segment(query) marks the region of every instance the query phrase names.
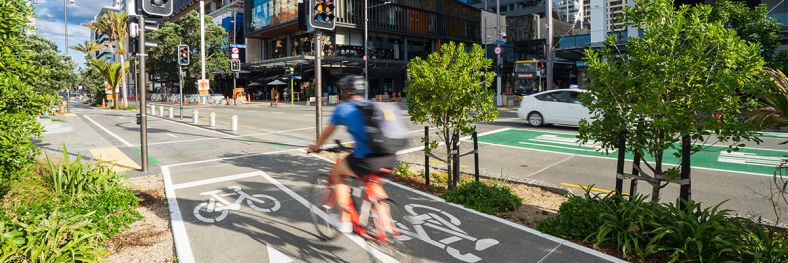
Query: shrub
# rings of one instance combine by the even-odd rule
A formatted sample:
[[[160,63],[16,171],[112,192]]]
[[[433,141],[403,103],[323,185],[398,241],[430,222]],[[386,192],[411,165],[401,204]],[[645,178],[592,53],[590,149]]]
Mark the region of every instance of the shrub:
[[[658,217],[661,213],[662,206],[647,201],[645,196],[639,195],[628,198],[624,198],[617,195],[606,197],[612,201],[609,206],[605,206],[606,210],[601,213],[600,218],[601,224],[591,236],[594,240],[596,245],[607,243],[614,245],[620,251],[624,257],[628,257],[634,254],[641,258],[652,254],[656,252],[657,246],[650,241],[650,235],[659,220],[664,220]]]
[[[105,165],[93,163],[82,163],[82,157],[79,153],[75,161],[71,162],[67,150],[64,144],[63,153],[63,161],[60,163],[53,162],[47,155],[46,162],[47,164],[44,169],[45,178],[56,194],[66,194],[72,196],[76,196],[84,192],[95,194],[101,193],[105,190],[118,185],[120,181],[121,177]]]
[[[12,219],[6,216],[0,218],[0,229],[4,232],[0,236],[0,261],[5,262],[91,262],[98,261],[105,253],[102,247],[103,236],[89,228],[91,221],[89,215],[76,215],[66,216],[55,210],[51,215],[33,214],[16,219]]]
[[[408,178],[420,178],[421,176],[412,172],[410,163],[404,162],[398,162],[393,172],[394,175],[397,176]]]
[[[659,216],[660,220],[653,223],[657,226],[653,234],[654,242],[659,242],[660,250],[668,253],[671,261],[690,261],[713,262],[728,260],[738,260],[743,248],[739,245],[740,239],[748,230],[741,218],[732,217],[728,209],[719,209],[720,204],[702,209],[700,203],[689,201],[676,201],[685,203],[686,209],[681,209],[677,204],[671,203],[667,204],[664,210]]]
[[[569,196],[567,200],[559,208],[558,214],[554,217],[542,221],[538,223],[536,228],[541,231],[567,239],[585,239],[593,234],[599,227],[602,223],[601,216],[603,212],[607,211],[612,204],[612,200],[610,200],[610,195],[604,196],[593,195],[587,190],[584,196]]]
[[[73,203],[64,205],[62,209],[63,213],[74,214],[91,214],[90,218],[92,219],[93,223],[90,227],[98,231],[107,237],[111,237],[121,232],[126,229],[133,223],[143,217],[136,211],[139,201],[132,191],[128,189],[120,187],[114,187],[97,195],[93,195],[77,200],[72,201]]]
[[[466,207],[488,214],[494,214],[498,212],[510,211],[515,209],[522,204],[522,199],[515,194],[508,186],[501,184],[489,184],[481,182],[470,182],[458,186],[457,188],[449,190],[443,194],[443,198],[449,202],[460,204]]]
[[[748,231],[743,237],[743,262],[775,262],[788,262],[788,233],[779,231],[769,228],[765,228],[759,225],[751,226],[752,231]]]

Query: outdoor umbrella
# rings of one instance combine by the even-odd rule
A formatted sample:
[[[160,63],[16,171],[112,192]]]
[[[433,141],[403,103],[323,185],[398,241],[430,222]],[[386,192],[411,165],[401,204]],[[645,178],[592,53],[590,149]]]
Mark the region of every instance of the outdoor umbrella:
[[[271,82],[267,83],[267,85],[286,85],[287,83],[281,81],[277,79],[278,80],[275,80]]]

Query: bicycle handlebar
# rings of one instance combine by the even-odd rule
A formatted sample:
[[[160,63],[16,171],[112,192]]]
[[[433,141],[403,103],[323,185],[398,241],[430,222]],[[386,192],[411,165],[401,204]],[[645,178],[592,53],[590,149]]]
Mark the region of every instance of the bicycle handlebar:
[[[354,148],[350,147],[344,146],[342,142],[338,139],[334,141],[336,145],[334,146],[323,149],[321,149],[317,152],[313,152],[307,151],[307,153],[317,153],[325,151],[328,152],[332,152],[336,153],[341,152],[352,152]]]

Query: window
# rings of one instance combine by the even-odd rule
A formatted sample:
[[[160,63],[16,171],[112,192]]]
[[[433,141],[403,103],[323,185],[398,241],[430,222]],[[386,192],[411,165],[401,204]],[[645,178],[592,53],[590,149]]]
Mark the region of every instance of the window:
[[[569,94],[574,92],[564,91],[561,91],[557,92],[551,93],[555,95],[552,96],[555,97],[557,102],[568,103],[572,103],[571,94]]]
[[[535,96],[535,98],[541,101],[555,102],[559,101],[554,96],[555,93],[546,93],[544,94],[543,94]]]

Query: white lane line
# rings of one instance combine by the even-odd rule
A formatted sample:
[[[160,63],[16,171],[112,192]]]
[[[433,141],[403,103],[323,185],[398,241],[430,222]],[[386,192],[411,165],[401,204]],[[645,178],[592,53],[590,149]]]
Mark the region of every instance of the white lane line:
[[[167,135],[171,137],[176,138],[177,136],[171,133],[167,133]]]
[[[254,110],[249,110],[248,112],[255,113],[259,112]]]
[[[164,165],[161,169],[164,181],[167,200],[168,200],[172,229],[177,257],[179,262],[190,263],[195,262],[192,251],[180,211],[180,210],[173,186],[169,168]]]
[[[304,116],[314,116],[314,114],[301,114]]]
[[[221,132],[214,130],[204,128],[197,126],[187,124],[176,121],[158,117],[150,115],[147,116],[152,117],[156,119],[165,120],[176,124],[202,130],[222,135],[228,136],[232,136],[234,134],[230,134]]]
[[[419,147],[415,147],[401,150],[396,153],[398,155],[406,154],[414,152],[423,150],[425,146],[417,146]],[[482,136],[501,132],[506,131],[511,129],[513,128],[500,128],[502,129],[498,129],[490,131],[477,134],[477,136]],[[469,135],[470,136],[465,136],[460,139],[462,140],[467,140],[473,137]],[[443,145],[446,143],[444,142],[439,142],[438,145]],[[408,133],[414,133],[417,131],[412,131]],[[435,128],[431,128],[432,131]],[[424,130],[419,130],[422,131]]]
[[[501,121],[505,121],[518,120],[522,120],[521,118],[517,117],[514,117],[510,118],[503,118],[497,119],[493,122]]]
[[[219,158],[205,160],[188,162],[180,163],[170,165],[166,165],[166,167],[174,167],[187,165],[204,163],[235,159],[255,156],[275,154],[288,152],[295,151],[303,151],[303,148],[296,148],[292,149],[282,150],[269,152],[240,155],[231,157]]]
[[[176,190],[204,185],[217,183],[227,181],[241,179],[260,175],[262,174],[258,171],[252,172],[220,177],[207,179],[178,184],[172,187]]]
[[[548,153],[563,155],[575,155],[575,154],[564,153],[560,152],[545,150],[530,148],[514,146],[492,143],[479,141],[478,144],[482,144],[507,148],[522,150],[527,150]],[[737,171],[720,169],[713,168],[701,167],[693,166],[692,169],[699,169],[713,171],[742,174],[760,176],[768,176],[772,178],[773,174],[764,174],[758,173]],[[582,157],[602,159],[611,160],[616,160],[617,157],[591,156],[593,155],[576,155],[578,157]],[[664,165],[672,167],[676,166],[675,164],[667,163],[662,163]],[[626,162],[631,162],[632,160],[627,159]]]
[[[322,211],[318,209],[308,201],[285,186],[277,180],[273,178],[264,172],[260,171],[263,177],[271,183],[300,203],[314,212],[325,220],[329,221],[328,215]],[[345,236],[358,245],[363,249],[370,253],[377,259],[381,262],[399,262],[384,253],[383,253],[369,246],[365,240],[361,237],[356,235],[351,234],[343,233]]]
[[[160,142],[150,143],[147,145],[155,145],[168,144],[199,141],[214,140],[221,140],[242,137],[256,136],[261,135],[278,134],[290,132],[310,129],[314,129],[314,127],[303,127],[305,128],[300,128],[287,130],[268,132],[255,133],[242,135],[237,135],[221,137],[214,137],[202,138],[190,139],[171,141]],[[139,146],[138,144],[134,146]]]
[[[540,259],[537,263],[545,262],[543,261],[549,256],[557,249],[561,246],[563,245],[560,242],[558,245],[551,250],[550,251],[550,252]]]
[[[528,178],[534,175],[542,172],[550,168],[567,161],[570,159],[575,157],[577,155],[570,155],[570,156],[562,160],[537,171],[532,173],[525,176],[525,178]]]
[[[125,120],[125,117],[122,116],[118,116],[119,119],[124,120]]]
[[[476,211],[457,204],[447,202],[443,199],[434,195],[416,190],[392,181],[387,181],[386,184],[390,184],[402,189],[430,199],[439,202],[447,204],[468,212],[490,219],[537,236],[560,244],[600,258],[612,262],[619,262],[624,263],[627,262],[617,258],[572,242],[547,234],[541,232],[531,228],[518,224],[509,221],[501,218]],[[321,156],[310,154],[310,156],[317,157],[330,163],[334,163],[334,162]]]
[[[113,133],[95,121],[91,118],[86,115],[82,115],[82,116],[107,133],[127,146],[132,146],[132,144],[122,138],[114,133]]]
[[[269,261],[267,262],[272,263],[286,263],[293,262],[293,260],[281,252],[274,248],[271,244],[265,243],[267,249],[267,253]]]

